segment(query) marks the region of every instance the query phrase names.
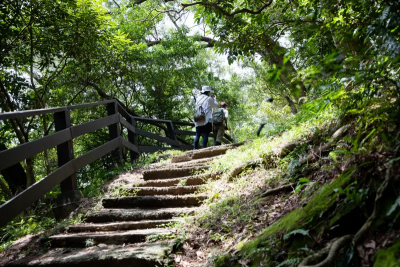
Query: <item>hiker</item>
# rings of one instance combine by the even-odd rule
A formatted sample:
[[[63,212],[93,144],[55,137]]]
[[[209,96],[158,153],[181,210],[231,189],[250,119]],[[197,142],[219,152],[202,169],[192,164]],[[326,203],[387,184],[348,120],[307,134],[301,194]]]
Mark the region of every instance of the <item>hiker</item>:
[[[221,102],[220,104],[220,108],[215,110],[214,109],[213,116],[213,121],[212,119],[213,125],[214,140],[214,145],[217,146],[221,145],[223,136],[224,136],[225,130],[228,130],[228,126],[227,122],[228,116],[227,103],[225,102]]]
[[[208,139],[209,135],[212,130],[212,108],[218,108],[218,103],[216,99],[216,96],[212,97],[210,96],[211,92],[211,88],[208,86],[202,86],[202,90],[201,94],[197,97],[196,104],[196,112],[194,118],[196,130],[196,134],[194,142],[194,149],[199,149],[199,143],[200,137],[203,133],[203,148],[207,148]]]

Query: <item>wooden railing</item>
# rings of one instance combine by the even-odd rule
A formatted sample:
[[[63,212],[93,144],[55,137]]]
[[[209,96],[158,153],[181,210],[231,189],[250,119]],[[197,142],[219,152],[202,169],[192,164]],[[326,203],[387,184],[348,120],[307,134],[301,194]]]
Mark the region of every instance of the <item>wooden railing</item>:
[[[78,190],[76,176],[77,171],[109,153],[118,161],[122,161],[122,147],[129,149],[131,160],[137,159],[141,152],[152,152],[170,149],[192,149],[193,145],[183,145],[178,142],[177,135],[195,135],[195,132],[175,129],[175,126],[194,126],[193,123],[154,119],[132,116],[118,104],[117,100],[110,100],[93,103],[56,108],[4,113],[0,113],[0,120],[17,119],[47,114],[53,114],[54,118],[55,133],[27,143],[0,152],[0,171],[1,171],[32,157],[46,150],[57,147],[58,168],[47,176],[29,187],[0,206],[0,228],[10,221],[59,184],[61,188],[61,194],[67,194]],[[108,127],[110,141],[74,159],[73,139],[100,129]],[[70,111],[80,109],[106,105],[108,116],[89,122],[71,127]],[[153,124],[165,124],[167,138],[138,128],[137,122]],[[150,138],[171,145],[168,147],[142,146],[138,144],[138,135]],[[128,140],[121,136],[121,127],[125,127],[128,131]]]

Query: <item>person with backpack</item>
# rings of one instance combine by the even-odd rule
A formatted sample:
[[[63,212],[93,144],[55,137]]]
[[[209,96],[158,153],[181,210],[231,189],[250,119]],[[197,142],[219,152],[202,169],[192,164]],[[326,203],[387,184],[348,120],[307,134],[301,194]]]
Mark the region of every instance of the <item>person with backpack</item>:
[[[196,134],[194,142],[194,149],[199,149],[199,143],[200,137],[203,133],[203,148],[206,148],[207,146],[209,135],[212,130],[212,108],[218,108],[218,103],[216,99],[216,96],[212,97],[210,96],[211,92],[211,88],[208,86],[202,86],[202,90],[201,94],[197,97],[196,102],[196,111],[194,115],[194,119],[196,130]]]
[[[227,122],[228,116],[227,103],[225,102],[221,102],[220,104],[220,108],[215,110],[214,110],[212,119],[213,125],[214,140],[214,145],[217,146],[221,145],[223,136],[224,136],[225,130],[228,130],[228,126]]]

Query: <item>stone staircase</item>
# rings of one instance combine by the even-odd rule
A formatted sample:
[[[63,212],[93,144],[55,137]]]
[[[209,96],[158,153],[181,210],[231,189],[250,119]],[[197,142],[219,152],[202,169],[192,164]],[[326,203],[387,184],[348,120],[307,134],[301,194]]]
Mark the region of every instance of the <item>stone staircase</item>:
[[[196,174],[208,168],[213,160],[229,150],[242,144],[234,144],[218,147],[212,147],[200,150],[186,152],[173,158],[170,164],[150,169],[143,172],[141,183],[134,187],[127,188],[128,192],[135,192],[136,196],[103,199],[101,209],[87,214],[85,223],[69,226],[66,233],[51,236],[45,241],[50,245],[51,249],[42,255],[28,256],[12,262],[5,266],[97,266],[134,266],[143,267],[166,266],[171,263],[167,255],[171,252],[173,245],[173,240],[167,240],[152,242],[146,242],[146,237],[158,235],[170,235],[174,233],[174,229],[165,227],[179,220],[180,215],[191,215],[208,195],[196,193],[206,179],[214,179],[218,178],[219,173],[203,174]]]

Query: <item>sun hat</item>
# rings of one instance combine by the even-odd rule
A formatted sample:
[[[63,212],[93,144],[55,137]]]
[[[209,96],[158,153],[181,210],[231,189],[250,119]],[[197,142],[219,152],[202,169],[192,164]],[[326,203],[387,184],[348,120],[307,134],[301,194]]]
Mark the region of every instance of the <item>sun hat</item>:
[[[202,86],[202,93],[209,92],[211,92],[211,90],[210,86]]]

